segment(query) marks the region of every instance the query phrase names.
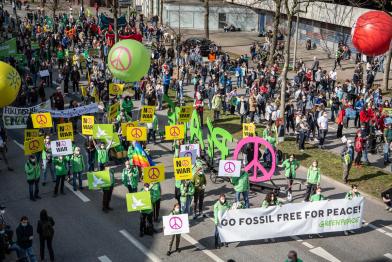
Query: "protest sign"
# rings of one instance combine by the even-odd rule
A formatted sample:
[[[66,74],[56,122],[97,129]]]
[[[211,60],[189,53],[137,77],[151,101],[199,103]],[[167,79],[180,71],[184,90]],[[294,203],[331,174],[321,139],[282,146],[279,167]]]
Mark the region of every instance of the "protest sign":
[[[118,102],[114,104],[109,107],[108,118],[109,122],[112,122],[116,120],[117,115],[120,110],[120,103]]]
[[[32,107],[24,108],[8,106],[3,108],[3,119],[4,127],[7,129],[17,129],[26,128],[27,126],[27,121],[31,113],[39,112],[40,107],[41,108],[45,109],[50,108],[50,102],[48,99],[48,101]]]
[[[47,112],[51,114],[52,118],[68,118],[80,116],[88,114],[93,114],[98,112],[99,110],[98,105],[97,103],[93,103],[85,106],[81,106],[73,108],[62,110],[54,110],[41,108],[37,111],[42,112]]]
[[[254,123],[248,123],[250,124],[244,123],[243,126],[243,138],[250,136],[255,136],[255,132],[256,128]]]
[[[145,127],[128,127],[127,130],[127,141],[146,141],[147,139],[147,128]]]
[[[75,141],[74,140],[73,126],[71,122],[69,123],[58,124],[57,127],[58,138],[59,140],[63,140],[70,139],[71,141]]]
[[[152,209],[152,207],[150,191],[140,191],[142,192],[132,193],[127,193],[126,196],[127,211],[129,212],[145,210]]]
[[[24,141],[28,141],[39,136],[39,130],[37,129],[25,129],[24,132]]]
[[[184,139],[184,128],[185,130],[184,125],[172,125],[168,126],[165,126],[165,140],[177,140]]]
[[[82,116],[82,134],[85,135],[89,135],[89,136],[93,135],[94,117],[95,116]]]
[[[189,227],[189,218],[188,214],[181,214],[177,215],[162,216],[163,223],[164,235],[166,235],[185,234],[190,232]]]
[[[232,242],[247,241],[270,238],[276,238],[297,235],[303,235],[352,230],[362,227],[364,197],[356,197],[351,200],[345,199],[286,204],[280,207],[274,206],[266,208],[253,208],[247,209],[229,210],[224,213],[218,224],[219,235],[222,242]]]
[[[123,93],[124,85],[125,84],[110,83],[109,86],[109,94],[112,95],[116,95],[114,96],[121,95]]]
[[[111,185],[111,179],[110,175],[109,170],[102,170],[104,171],[91,172],[87,173],[88,187],[91,190],[102,189],[100,188],[110,187]]]
[[[155,110],[155,106],[144,106],[141,108],[140,115],[140,122],[143,123],[151,123],[153,122],[153,118]]]
[[[136,121],[132,121],[134,122],[121,123],[121,129],[122,135],[126,137],[127,135],[127,128],[130,127],[136,127],[138,126],[138,122]]]
[[[179,153],[179,157],[190,157],[193,165],[196,163],[197,151],[197,149],[192,149],[194,150],[188,150],[180,151]]]
[[[186,123],[189,122],[190,119],[192,115],[193,107],[194,106],[181,106],[178,115],[178,122]]]
[[[31,155],[42,151],[44,147],[44,138],[42,137],[34,137],[29,140],[24,142],[24,151],[25,155]]]
[[[4,42],[0,44],[0,57],[4,58],[5,57],[11,57],[16,55],[17,53],[17,43],[16,38],[12,38],[12,39],[5,41]]]
[[[31,115],[34,129],[35,128],[48,128],[52,127],[52,118],[50,113],[36,113]]]
[[[189,157],[181,157],[177,158],[173,158],[173,163],[175,178],[175,180],[187,180],[192,179],[193,175],[192,174],[192,165],[191,158]]]
[[[239,177],[241,172],[241,161],[235,160],[220,160],[219,163],[219,169],[218,176],[225,177]]]
[[[46,77],[48,77],[50,74],[48,70],[46,69],[47,70],[42,70],[38,72],[38,74],[41,78]]]
[[[147,167],[143,168],[143,177],[144,183],[151,183],[160,182],[164,180],[165,179],[164,166],[165,165],[157,165],[155,166]]]
[[[186,144],[184,145],[180,145],[180,152],[183,151],[190,151],[195,149],[197,153],[197,156],[200,157],[200,148],[199,144]]]
[[[103,139],[107,138],[111,139],[113,136],[113,125],[111,124],[97,124],[93,125],[93,138],[98,139]]]
[[[51,149],[53,156],[62,156],[69,155],[73,154],[72,141],[68,139],[67,140],[63,140],[51,141]]]

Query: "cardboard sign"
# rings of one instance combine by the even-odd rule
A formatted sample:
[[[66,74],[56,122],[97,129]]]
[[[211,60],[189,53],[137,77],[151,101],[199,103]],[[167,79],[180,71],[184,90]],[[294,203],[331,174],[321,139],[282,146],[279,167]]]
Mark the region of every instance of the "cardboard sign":
[[[123,93],[124,85],[125,84],[110,83],[109,86],[109,94],[112,95],[116,95],[114,96],[121,95]]]
[[[192,161],[190,157],[180,157],[178,158],[173,158],[173,163],[175,178],[175,180],[188,180],[192,179],[193,175],[192,174]]]
[[[109,138],[110,140],[113,136],[113,125],[111,124],[97,124],[93,125],[93,138],[98,139],[104,139]]]
[[[108,118],[109,122],[112,122],[116,120],[117,115],[120,110],[120,103],[118,102],[110,106],[108,114]]]
[[[244,123],[243,126],[243,138],[251,136],[255,136],[255,132],[256,128],[254,123],[250,123],[248,124]]]
[[[95,116],[82,116],[82,133],[83,135],[87,135],[91,136],[93,135],[94,117]]]
[[[144,183],[149,183],[160,182],[164,180],[165,178],[164,169],[164,165],[159,165],[155,166],[147,167],[143,168],[143,177]]]
[[[104,171],[91,172],[87,173],[88,187],[91,190],[95,190],[111,186],[111,179],[110,175],[109,170],[102,170]]]
[[[67,140],[63,140],[51,141],[51,149],[53,156],[62,156],[69,155],[73,154],[72,141],[68,139]]]
[[[145,127],[128,127],[127,130],[127,141],[146,141],[147,139],[147,128]]]
[[[152,207],[150,191],[140,191],[142,192],[132,193],[127,193],[126,196],[127,211],[129,212],[145,210],[152,209]]]
[[[136,127],[138,126],[138,122],[136,121],[132,121],[134,122],[121,123],[121,128],[122,134],[124,137],[127,136],[127,131],[128,127]]]
[[[155,111],[155,106],[144,106],[141,108],[140,115],[140,122],[145,123],[151,123],[153,122],[153,118]]]
[[[181,109],[180,110],[178,116],[178,121],[184,123],[188,123],[191,118],[193,110],[194,109],[193,106],[183,106],[179,108]]]
[[[196,163],[197,151],[198,150],[194,149],[192,150],[188,150],[180,151],[179,153],[179,157],[190,157],[192,161],[193,166]]]
[[[24,142],[24,154],[27,155],[31,155],[42,151],[44,147],[44,137],[34,137],[29,140]]]
[[[59,140],[63,140],[70,139],[71,141],[75,141],[74,140],[73,126],[72,123],[64,123],[62,124],[58,124],[57,126],[58,138]]]
[[[177,140],[184,139],[185,132],[184,129],[184,125],[172,125],[168,126],[165,126],[165,140]]]
[[[52,118],[50,113],[34,113],[36,114],[31,114],[33,125],[34,128],[48,128],[52,127]]]
[[[196,149],[197,153],[197,156],[200,157],[200,148],[199,144],[184,144],[186,145],[181,145],[180,147],[180,151],[190,151],[194,149]]]
[[[24,132],[24,141],[28,141],[39,136],[39,130],[37,129],[25,129]]]
[[[237,160],[220,160],[219,163],[219,171],[218,176],[227,177],[239,177],[241,172],[241,161]]]
[[[163,222],[164,235],[168,235],[183,234],[189,233],[189,218],[188,214],[180,214],[178,215],[163,216],[163,218],[162,216]]]

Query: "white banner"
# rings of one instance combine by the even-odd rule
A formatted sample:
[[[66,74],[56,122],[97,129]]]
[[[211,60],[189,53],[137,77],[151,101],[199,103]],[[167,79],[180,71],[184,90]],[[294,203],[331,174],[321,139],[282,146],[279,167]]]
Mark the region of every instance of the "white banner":
[[[179,214],[181,215],[177,215],[163,216],[163,223],[164,235],[168,235],[181,234],[189,233],[189,219],[187,214]]]
[[[241,172],[241,161],[235,160],[220,160],[219,163],[219,169],[218,176],[225,177],[239,177]]]
[[[194,165],[196,163],[197,151],[196,149],[192,149],[194,150],[190,150],[180,151],[179,156],[180,157],[191,157],[192,164]]]
[[[47,112],[51,113],[52,118],[68,118],[80,116],[82,115],[95,113],[99,111],[98,106],[98,104],[94,103],[84,106],[62,110],[52,110],[40,109],[39,112]]]
[[[28,126],[26,124],[30,113],[34,113],[39,112],[40,109],[50,109],[50,102],[48,99],[48,101],[32,107],[24,108],[8,106],[3,108],[3,119],[4,127],[8,129],[20,129],[25,128]]]
[[[231,242],[244,241],[300,235],[351,230],[360,228],[362,224],[364,199],[361,196],[352,200],[343,199],[339,200],[328,200],[315,202],[297,203],[283,205],[280,207],[258,208],[229,210],[223,214],[218,225],[219,234],[222,242]]]
[[[180,148],[180,152],[183,151],[187,151],[196,149],[197,151],[197,156],[200,157],[200,148],[199,144],[184,144],[186,145],[181,145]]]
[[[51,148],[53,156],[61,156],[70,155],[73,153],[72,148],[72,141],[69,139],[65,140],[63,140],[51,141]]]

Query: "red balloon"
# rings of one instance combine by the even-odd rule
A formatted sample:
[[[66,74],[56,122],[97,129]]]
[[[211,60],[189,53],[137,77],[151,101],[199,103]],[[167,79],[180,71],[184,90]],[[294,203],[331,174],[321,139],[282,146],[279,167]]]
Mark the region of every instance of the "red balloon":
[[[392,34],[392,17],[386,13],[381,11],[369,11],[358,18],[352,30],[352,40],[353,44],[357,50],[366,55],[375,56],[383,54],[389,50],[391,46]]]

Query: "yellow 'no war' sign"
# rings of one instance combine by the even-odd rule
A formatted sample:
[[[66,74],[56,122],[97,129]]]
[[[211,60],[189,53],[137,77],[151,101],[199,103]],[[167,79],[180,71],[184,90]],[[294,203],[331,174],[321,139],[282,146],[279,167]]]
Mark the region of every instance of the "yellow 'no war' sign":
[[[58,136],[58,140],[63,140],[70,139],[72,142],[74,139],[73,127],[72,123],[64,123],[62,124],[58,124],[57,127]]]
[[[24,141],[28,141],[39,136],[39,130],[37,129],[25,129],[24,132]]]
[[[155,106],[144,106],[141,108],[140,115],[140,122],[145,123],[151,123],[153,122],[153,118],[155,111]]]
[[[179,158],[173,158],[173,163],[175,178],[175,180],[188,180],[192,179],[193,175],[192,174],[192,161],[190,157],[181,157]]]
[[[87,135],[92,136],[93,134],[94,116],[82,116],[82,133],[83,135]]]

